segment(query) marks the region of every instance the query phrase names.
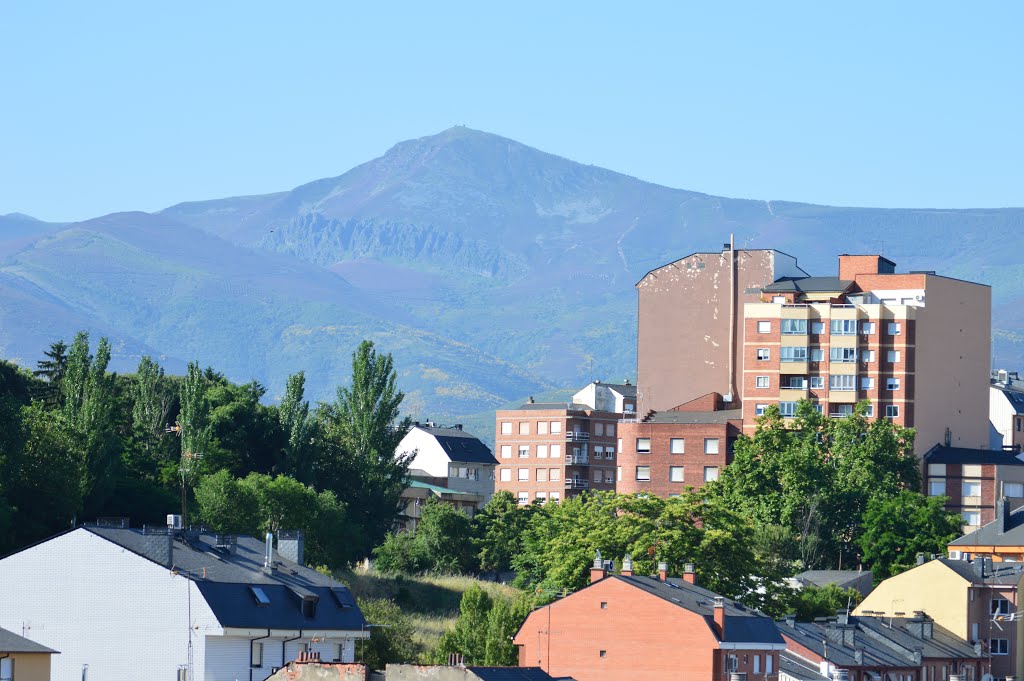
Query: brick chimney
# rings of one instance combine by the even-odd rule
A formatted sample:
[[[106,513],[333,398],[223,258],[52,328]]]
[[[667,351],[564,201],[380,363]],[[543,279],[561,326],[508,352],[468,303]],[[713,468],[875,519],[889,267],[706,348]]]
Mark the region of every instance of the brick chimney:
[[[684,566],[683,576],[683,580],[688,583],[692,584],[696,584],[696,577],[693,563],[686,563]]]
[[[667,581],[668,575],[668,566],[667,562],[658,562],[658,574],[659,580],[663,582]]]
[[[724,598],[721,596],[715,596],[714,599],[713,613],[716,630],[720,638],[724,636],[725,613],[724,610]]]
[[[627,553],[623,559],[622,563],[621,576],[633,576],[633,566],[632,562],[631,555]]]
[[[594,561],[590,571],[590,582],[593,583],[602,580],[607,576],[607,572],[599,550],[598,550]]]
[[[296,563],[300,565],[304,565],[304,537],[302,532],[297,530],[290,531],[281,531],[278,537],[277,548],[278,553],[282,558]]]

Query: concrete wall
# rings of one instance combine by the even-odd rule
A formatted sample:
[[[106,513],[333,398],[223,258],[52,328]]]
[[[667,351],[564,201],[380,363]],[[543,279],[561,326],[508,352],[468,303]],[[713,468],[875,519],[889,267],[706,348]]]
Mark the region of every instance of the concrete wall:
[[[367,670],[365,666],[360,664],[349,664],[291,663],[270,677],[274,681],[367,681]]]
[[[652,271],[637,283],[638,297],[638,387],[637,410],[641,415],[650,410],[665,410],[710,392],[729,393],[731,381],[739,392],[742,339],[734,337],[735,329],[730,327],[730,273],[734,261],[727,250],[723,253],[702,253],[689,256]],[[736,250],[735,255],[735,308],[737,321],[742,319],[743,303],[760,301],[760,289],[784,274],[802,274],[791,256],[768,250]],[[731,335],[736,341],[730,371],[729,345]]]
[[[969,448],[986,448],[988,444],[991,317],[991,289],[987,286],[930,275],[926,277],[927,301],[925,307],[917,309],[914,426],[917,430],[916,449],[919,455],[935,444],[943,442],[947,428],[951,434],[950,445]]]
[[[51,681],[51,655],[42,653],[11,653],[8,660],[13,664],[14,677],[15,681]],[[0,668],[4,663],[0,662]],[[0,655],[4,655],[1,650]]]

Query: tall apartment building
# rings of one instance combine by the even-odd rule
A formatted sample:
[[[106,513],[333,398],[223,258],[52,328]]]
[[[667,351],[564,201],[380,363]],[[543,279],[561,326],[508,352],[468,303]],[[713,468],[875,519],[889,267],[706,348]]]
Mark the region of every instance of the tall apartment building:
[[[943,277],[931,272],[896,273],[894,263],[878,255],[840,255],[838,277],[783,278],[762,287],[761,301],[743,305],[743,375],[742,394],[745,432],[753,432],[756,416],[771,404],[778,404],[783,416],[793,416],[798,399],[809,398],[821,412],[834,416],[848,415],[859,400],[870,399],[874,418],[885,418],[917,430],[916,449],[920,455],[937,443],[969,448],[988,446],[988,402],[985,382],[990,358],[991,292],[989,286]]]
[[[531,400],[517,409],[496,411],[495,449],[498,461],[494,491],[507,490],[514,494],[521,505],[538,500],[558,501],[589,489],[615,491],[618,444],[617,429],[623,414],[635,412],[635,386],[594,382],[576,394],[570,403],[537,403]]]
[[[988,399],[985,380],[990,370],[991,288],[926,272],[896,273],[895,263],[877,255],[840,255],[838,277],[809,277],[791,256],[772,250],[734,250],[727,243],[721,253],[696,253],[652,271],[638,283],[638,410],[662,411],[715,391],[742,403],[744,432],[753,432],[756,418],[768,405],[777,404],[785,417],[793,415],[797,401],[807,397],[824,413],[840,417],[851,412],[856,402],[869,398],[875,418],[887,418],[917,430],[916,449],[919,455],[937,443],[970,448],[988,446]]]

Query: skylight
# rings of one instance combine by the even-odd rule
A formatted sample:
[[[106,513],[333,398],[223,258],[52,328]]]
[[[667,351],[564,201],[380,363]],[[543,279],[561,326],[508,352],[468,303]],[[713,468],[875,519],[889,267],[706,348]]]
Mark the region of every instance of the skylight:
[[[270,604],[270,600],[263,589],[261,587],[253,586],[249,586],[250,590],[256,600],[258,605],[262,607]]]

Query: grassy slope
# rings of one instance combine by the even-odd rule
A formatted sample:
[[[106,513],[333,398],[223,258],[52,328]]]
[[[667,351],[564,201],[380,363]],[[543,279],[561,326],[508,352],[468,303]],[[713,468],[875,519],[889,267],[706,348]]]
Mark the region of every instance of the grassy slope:
[[[454,625],[458,615],[460,601],[464,592],[474,585],[479,585],[493,596],[500,595],[512,599],[519,592],[512,587],[462,576],[427,576],[406,578],[385,576],[375,572],[344,571],[336,574],[337,578],[349,587],[357,598],[384,598],[393,600],[406,612],[410,614],[417,630],[417,642],[427,651],[433,649],[442,633]]]

